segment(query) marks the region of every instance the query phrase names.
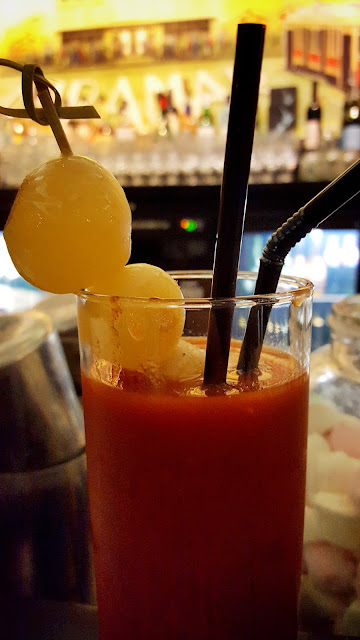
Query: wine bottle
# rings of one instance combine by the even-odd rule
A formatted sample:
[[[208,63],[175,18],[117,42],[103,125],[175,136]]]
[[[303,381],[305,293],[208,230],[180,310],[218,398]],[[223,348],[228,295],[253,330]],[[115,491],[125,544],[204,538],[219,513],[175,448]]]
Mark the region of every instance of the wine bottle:
[[[340,145],[343,150],[360,150],[360,92],[356,82],[353,79],[344,104],[343,126]]]
[[[320,148],[321,142],[321,109],[317,95],[317,82],[314,80],[313,85],[312,102],[308,108],[305,126],[304,147],[305,151],[314,151]]]

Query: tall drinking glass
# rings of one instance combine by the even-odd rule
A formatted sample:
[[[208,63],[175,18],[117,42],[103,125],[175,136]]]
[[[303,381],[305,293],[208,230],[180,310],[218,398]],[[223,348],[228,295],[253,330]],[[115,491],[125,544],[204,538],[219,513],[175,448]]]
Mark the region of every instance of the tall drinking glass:
[[[252,296],[256,274],[238,273],[237,298],[219,301],[210,299],[211,273],[173,273],[183,292],[183,300],[119,298],[83,293],[78,297],[78,308],[89,488],[101,640],[255,640],[260,639],[295,640],[297,632],[297,606],[301,561],[304,500],[312,287],[307,280],[282,277],[276,295]],[[211,307],[232,305],[233,309],[232,339],[227,384],[216,386],[202,384],[208,320]],[[272,307],[258,372],[240,378],[235,369],[249,311],[255,303]]]

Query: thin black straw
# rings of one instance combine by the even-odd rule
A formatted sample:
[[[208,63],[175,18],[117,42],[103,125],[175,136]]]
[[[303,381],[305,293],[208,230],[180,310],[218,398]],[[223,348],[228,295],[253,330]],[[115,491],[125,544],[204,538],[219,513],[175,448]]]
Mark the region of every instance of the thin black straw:
[[[360,192],[360,159],[328,185],[282,225],[270,238],[264,247],[254,293],[258,295],[275,293],[280,275],[286,256],[292,248],[314,228],[318,226]],[[272,307],[271,301],[265,305],[260,303],[255,305],[250,312],[238,363],[238,373],[250,373],[257,369],[267,325]]]
[[[245,215],[248,183],[255,125],[264,42],[265,26],[261,24],[239,24],[238,28],[228,126],[220,204],[211,298],[231,298],[235,295],[239,258]],[[219,306],[213,305],[210,311],[204,378],[204,384],[220,384],[225,382],[227,370],[231,337],[231,328],[234,308],[232,303],[224,303]]]

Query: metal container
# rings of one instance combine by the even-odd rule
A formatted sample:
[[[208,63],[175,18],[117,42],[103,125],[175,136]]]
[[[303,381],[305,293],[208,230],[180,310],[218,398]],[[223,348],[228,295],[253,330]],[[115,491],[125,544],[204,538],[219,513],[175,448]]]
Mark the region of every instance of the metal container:
[[[48,599],[94,602],[94,597],[86,477],[85,443],[82,410],[77,397],[58,335],[53,329],[50,318],[43,313],[28,310],[22,313],[0,316],[0,596],[33,596]]]

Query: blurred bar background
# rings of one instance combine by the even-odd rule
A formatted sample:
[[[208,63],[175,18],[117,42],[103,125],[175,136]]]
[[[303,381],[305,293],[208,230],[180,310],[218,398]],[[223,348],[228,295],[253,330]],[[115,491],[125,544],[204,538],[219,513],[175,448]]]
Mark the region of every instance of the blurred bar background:
[[[310,0],[238,2],[176,0],[168,5],[156,0],[149,5],[141,0],[122,7],[114,0],[11,0],[0,0],[2,23],[0,31],[0,55],[22,63],[36,62],[60,91],[65,105],[94,104],[102,116],[102,120],[63,122],[74,151],[98,160],[114,173],[126,191],[133,213],[133,262],[150,262],[166,269],[212,269],[212,264],[229,104],[236,24],[243,21],[266,22],[267,30],[245,231],[239,268],[257,270],[259,256],[269,234],[360,155],[360,16],[356,2],[314,3]],[[286,262],[284,273],[308,277],[315,283],[313,349],[330,340],[327,317],[333,301],[360,290],[360,232],[358,197],[293,249]],[[13,199],[24,176],[35,167],[58,153],[50,130],[31,121],[0,116],[0,230],[4,227]],[[29,308],[45,295],[26,284],[13,267],[1,233],[0,238],[0,312]],[[21,86],[19,73],[0,67],[0,105],[11,107],[21,106]]]

